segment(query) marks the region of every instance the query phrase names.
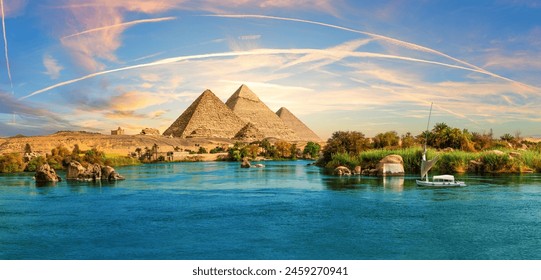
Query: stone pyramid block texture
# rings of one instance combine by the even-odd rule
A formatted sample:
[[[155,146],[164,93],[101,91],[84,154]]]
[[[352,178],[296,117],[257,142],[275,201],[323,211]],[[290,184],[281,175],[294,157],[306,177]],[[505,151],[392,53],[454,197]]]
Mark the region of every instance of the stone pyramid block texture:
[[[247,124],[234,113],[210,90],[206,90],[191,104],[162,135],[186,138],[233,138],[240,129]]]
[[[272,137],[284,140],[294,141],[299,140],[294,131],[290,128],[269,108],[245,85],[241,85],[233,95],[229,98],[225,104],[237,115],[244,121],[253,123],[257,128],[260,131],[267,137]]]
[[[286,108],[282,106],[276,113],[283,122],[296,133],[297,137],[301,140],[306,141],[321,142],[322,140],[307,126],[299,119]]]

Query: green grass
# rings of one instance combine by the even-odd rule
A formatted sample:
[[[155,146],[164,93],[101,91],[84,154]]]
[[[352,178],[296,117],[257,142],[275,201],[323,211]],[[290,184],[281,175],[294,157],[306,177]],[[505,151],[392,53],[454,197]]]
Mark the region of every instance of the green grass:
[[[105,154],[105,159],[104,164],[107,165],[114,167],[126,166],[135,165],[140,165],[141,163],[138,159],[130,157],[120,155],[112,154],[107,154],[106,156]]]
[[[537,172],[541,172],[541,152],[534,150],[521,151],[519,152],[509,150],[505,150],[503,154],[498,154],[491,151],[479,152],[451,151],[445,152],[432,149],[428,149],[427,154],[427,159],[432,159],[436,156],[440,157],[432,170],[439,173],[516,173],[532,171]],[[419,173],[422,155],[422,148],[416,147],[417,148],[399,149],[392,150],[384,149],[376,149],[362,152],[358,155],[338,154],[333,155],[332,160],[322,165],[329,169],[333,169],[337,166],[342,165],[351,168],[359,165],[364,169],[372,169],[376,167],[380,160],[387,156],[392,154],[399,155],[403,158],[405,173]],[[509,156],[512,152],[521,154],[518,156]]]

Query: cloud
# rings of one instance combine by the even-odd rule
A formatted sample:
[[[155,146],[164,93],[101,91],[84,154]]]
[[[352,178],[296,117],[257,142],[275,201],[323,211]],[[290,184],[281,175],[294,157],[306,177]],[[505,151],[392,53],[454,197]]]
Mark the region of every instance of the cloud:
[[[2,25],[2,30],[4,45],[4,52],[6,64],[7,73],[10,83],[11,89],[13,92],[13,84],[10,66],[8,51],[8,43],[6,35],[5,13],[4,6],[4,1],[0,0],[0,5]]]
[[[243,40],[257,40],[261,38],[261,35],[242,35],[244,36],[239,36],[238,39]]]
[[[59,78],[61,70],[65,69],[64,68],[63,66],[59,65],[57,60],[55,59],[50,55],[44,55],[43,59],[43,63],[46,70],[44,73],[50,77],[51,79],[55,79]]]
[[[156,105],[161,104],[167,101],[164,97],[157,96],[153,93],[149,92],[129,91],[116,96],[112,97],[109,102],[109,108],[116,111],[126,111],[124,112],[134,111]]]
[[[45,131],[49,132],[64,129],[72,129],[78,127],[73,125],[63,117],[46,109],[42,109],[41,106],[28,102],[24,102],[14,99],[13,95],[4,92],[0,92],[0,114],[15,115],[16,122],[11,124],[13,127],[5,130],[3,133],[14,134],[9,131],[26,131],[33,134]]]
[[[4,2],[4,13],[6,18],[11,17],[16,17],[22,14],[24,11],[26,7],[28,1],[26,0],[10,0]]]
[[[123,71],[138,69],[142,68],[158,66],[190,60],[230,57],[247,56],[270,55],[283,55],[287,54],[294,55],[312,54],[327,55],[331,57],[336,57],[336,55],[360,58],[376,58],[396,60],[400,60],[437,65],[452,68],[475,72],[488,75],[493,76],[485,71],[478,70],[460,66],[433,61],[378,53],[364,52],[333,51],[317,49],[255,49],[255,50],[205,54],[173,57],[151,62],[97,72],[78,78],[62,82],[33,92],[19,99],[25,99],[50,90],[67,85],[96,77]],[[251,62],[252,67],[258,67]],[[501,79],[508,80],[506,77]]]
[[[174,20],[177,18],[175,17],[164,17],[162,18],[144,19],[140,20],[136,20],[128,22],[124,22],[117,24],[90,29],[73,34],[62,37],[61,40],[69,39],[70,38],[87,34],[116,28],[133,26],[134,25],[144,23],[149,23],[167,21]]]

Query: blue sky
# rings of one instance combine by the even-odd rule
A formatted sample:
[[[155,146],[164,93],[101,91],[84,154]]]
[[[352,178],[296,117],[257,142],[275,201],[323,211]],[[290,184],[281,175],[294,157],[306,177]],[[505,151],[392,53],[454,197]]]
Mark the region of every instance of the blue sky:
[[[358,130],[370,136],[387,131],[420,133],[425,127],[430,103],[434,102],[432,123],[440,122],[478,132],[494,131],[495,135],[520,132],[522,136],[541,136],[541,1],[500,0],[492,1],[332,1],[328,0],[230,1],[206,0],[199,1],[177,0],[162,1],[106,0],[3,0],[5,39],[0,57],[0,136],[45,134],[61,130],[85,130],[105,133],[119,126],[134,134],[148,126],[164,131],[198,95],[208,88],[224,101],[242,84],[247,84],[273,111],[285,106],[325,139],[337,130]]]

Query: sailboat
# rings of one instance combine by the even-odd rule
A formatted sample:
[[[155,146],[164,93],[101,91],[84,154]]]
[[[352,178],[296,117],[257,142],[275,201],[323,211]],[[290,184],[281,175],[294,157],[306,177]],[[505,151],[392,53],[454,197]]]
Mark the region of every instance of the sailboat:
[[[461,181],[456,181],[453,175],[437,175],[433,176],[433,180],[429,182],[428,174],[429,170],[434,166],[438,159],[438,155],[431,160],[427,160],[426,154],[427,154],[428,131],[429,127],[432,108],[432,102],[431,104],[429,116],[426,133],[426,136],[423,153],[421,165],[421,180],[415,180],[418,186],[443,187],[464,187],[466,186],[465,182]]]

